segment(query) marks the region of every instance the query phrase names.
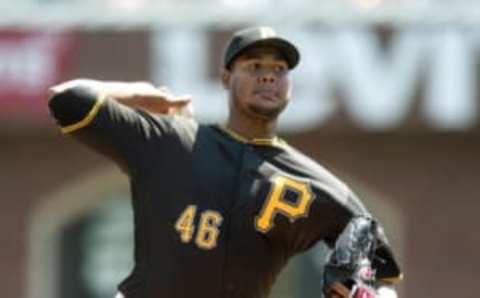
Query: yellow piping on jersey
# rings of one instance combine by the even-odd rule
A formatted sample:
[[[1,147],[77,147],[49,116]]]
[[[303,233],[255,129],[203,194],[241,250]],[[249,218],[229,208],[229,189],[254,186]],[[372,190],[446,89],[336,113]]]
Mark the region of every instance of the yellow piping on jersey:
[[[96,102],[89,112],[86,116],[85,118],[78,122],[61,128],[62,133],[67,134],[82,128],[86,126],[91,123],[91,122],[99,112],[100,108],[104,101],[106,97],[106,95],[101,93],[98,97]]]
[[[242,143],[249,144],[265,146],[272,146],[283,147],[288,144],[282,139],[278,137],[266,138],[256,138],[250,139],[250,140],[235,132],[224,125],[218,125],[219,128],[226,133],[231,137],[236,140]]]

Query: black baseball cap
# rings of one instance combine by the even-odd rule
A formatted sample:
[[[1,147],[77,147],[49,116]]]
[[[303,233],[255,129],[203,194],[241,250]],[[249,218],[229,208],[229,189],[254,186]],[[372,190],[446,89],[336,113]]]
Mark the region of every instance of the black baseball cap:
[[[233,61],[242,53],[246,50],[255,46],[271,46],[279,50],[285,58],[290,69],[292,69],[299,63],[300,55],[295,45],[286,39],[279,36],[271,27],[254,27],[235,32],[233,36],[227,45],[224,55],[224,67],[230,70]]]

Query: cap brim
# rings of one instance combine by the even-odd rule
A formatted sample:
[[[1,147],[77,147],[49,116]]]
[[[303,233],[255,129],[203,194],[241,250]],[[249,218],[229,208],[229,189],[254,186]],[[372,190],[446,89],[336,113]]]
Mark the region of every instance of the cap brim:
[[[253,42],[246,46],[229,60],[231,62],[234,60],[240,55],[249,49],[260,46],[269,46],[274,48],[278,50],[287,62],[289,69],[292,69],[298,65],[300,59],[300,55],[298,49],[290,42],[282,38],[272,37],[273,38],[268,38],[257,40]]]

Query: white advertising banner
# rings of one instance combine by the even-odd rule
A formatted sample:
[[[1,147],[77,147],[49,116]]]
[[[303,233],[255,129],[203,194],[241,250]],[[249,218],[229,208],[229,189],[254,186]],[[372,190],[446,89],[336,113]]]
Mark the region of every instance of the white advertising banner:
[[[302,57],[299,67],[292,72],[293,86],[293,100],[280,122],[283,130],[297,131],[325,125],[342,115],[340,122],[353,127],[371,131],[390,131],[405,126],[413,116],[424,128],[443,131],[462,131],[471,129],[479,123],[479,72],[480,28],[407,26],[403,28],[397,28],[388,34],[388,44],[382,43],[383,36],[375,28],[368,26],[350,27],[333,27],[312,26],[291,28],[275,28],[284,33],[299,46]],[[152,44],[153,62],[152,75],[153,81],[169,86],[174,92],[193,94],[197,117],[209,121],[222,121],[227,113],[226,95],[221,86],[219,78],[211,75],[220,67],[222,49],[218,48],[219,42],[213,43],[216,34],[225,36],[224,32],[211,32],[200,29],[170,29],[156,31]]]

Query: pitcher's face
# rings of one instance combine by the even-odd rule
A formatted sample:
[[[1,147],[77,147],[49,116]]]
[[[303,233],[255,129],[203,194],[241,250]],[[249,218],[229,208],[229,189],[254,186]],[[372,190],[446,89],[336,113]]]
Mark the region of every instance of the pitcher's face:
[[[225,69],[223,76],[223,82],[225,86],[230,92],[231,108],[247,115],[268,119],[276,119],[279,114],[284,110],[288,103],[291,91],[291,85],[289,77],[289,70],[287,62],[278,50],[272,47],[266,46],[249,49],[238,57],[234,61],[230,71]]]

